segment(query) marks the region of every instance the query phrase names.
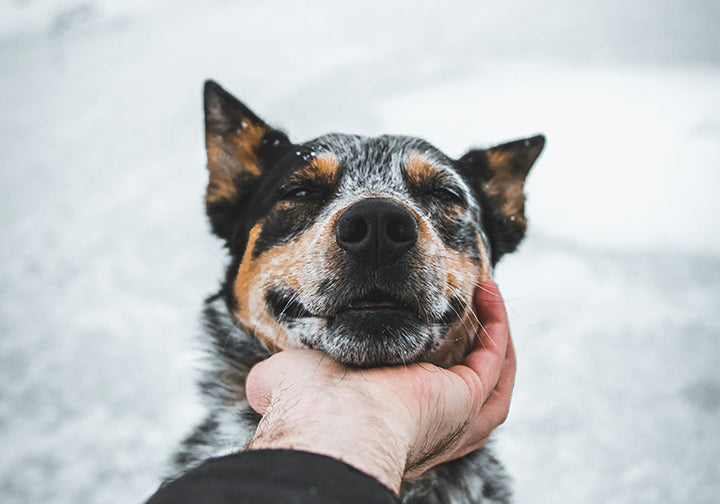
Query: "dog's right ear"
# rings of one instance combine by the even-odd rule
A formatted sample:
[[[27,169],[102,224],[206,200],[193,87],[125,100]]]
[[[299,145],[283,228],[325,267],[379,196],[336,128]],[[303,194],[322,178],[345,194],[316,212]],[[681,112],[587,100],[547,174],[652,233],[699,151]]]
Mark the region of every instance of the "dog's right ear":
[[[205,200],[206,208],[214,233],[227,240],[231,239],[233,223],[230,215],[241,211],[275,154],[290,143],[285,134],[270,127],[248,108],[214,81],[207,80],[204,87],[205,131],[209,178]]]

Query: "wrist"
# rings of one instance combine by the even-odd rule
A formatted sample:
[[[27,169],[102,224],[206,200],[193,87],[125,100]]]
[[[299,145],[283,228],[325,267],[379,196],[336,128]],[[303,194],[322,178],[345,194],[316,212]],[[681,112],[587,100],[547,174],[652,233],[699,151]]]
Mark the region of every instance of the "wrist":
[[[385,419],[393,417],[378,409],[380,405],[362,393],[352,394],[352,401],[346,393],[339,397],[331,397],[326,390],[298,391],[288,388],[275,394],[261,421],[248,449],[289,449],[325,455],[341,461],[373,477],[398,494],[406,464],[409,444],[402,435],[391,427]],[[350,416],[346,413],[350,409],[358,414]]]

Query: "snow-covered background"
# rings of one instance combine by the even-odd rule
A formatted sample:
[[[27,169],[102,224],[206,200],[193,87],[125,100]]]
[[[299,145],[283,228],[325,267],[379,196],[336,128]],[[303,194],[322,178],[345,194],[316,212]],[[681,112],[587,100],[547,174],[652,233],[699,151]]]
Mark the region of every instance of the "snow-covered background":
[[[456,156],[468,147],[544,132],[549,144],[528,180],[530,233],[520,252],[502,262],[496,275],[508,300],[520,363],[512,414],[496,443],[514,477],[518,503],[712,503],[720,493],[720,181],[720,3],[714,0],[391,1],[333,2],[329,1],[3,0],[0,4],[0,499],[4,503],[139,502],[155,489],[167,454],[200,414],[193,385],[198,355],[198,313],[202,297],[216,288],[224,258],[219,242],[209,236],[202,205],[205,177],[200,89],[204,78],[215,78],[267,119],[301,140],[332,130],[370,134],[389,132],[421,135]]]

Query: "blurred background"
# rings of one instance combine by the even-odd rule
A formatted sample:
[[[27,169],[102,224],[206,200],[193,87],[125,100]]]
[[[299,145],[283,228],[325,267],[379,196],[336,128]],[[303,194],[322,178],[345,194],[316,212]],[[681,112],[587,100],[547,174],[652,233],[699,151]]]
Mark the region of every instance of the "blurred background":
[[[510,420],[498,431],[496,446],[514,478],[517,503],[712,503],[720,493],[720,216],[720,3],[714,0],[467,1],[332,1],[5,0],[0,3],[0,496],[2,503],[139,502],[153,492],[171,450],[202,413],[194,387],[200,354],[198,315],[203,297],[217,289],[225,258],[220,242],[211,237],[202,210],[206,179],[201,94],[203,79],[215,78],[269,122],[301,141],[332,130],[365,134],[400,133],[424,137],[451,155],[542,131],[549,144],[527,181],[529,233],[519,252],[502,260],[495,274],[507,299],[520,364]]]

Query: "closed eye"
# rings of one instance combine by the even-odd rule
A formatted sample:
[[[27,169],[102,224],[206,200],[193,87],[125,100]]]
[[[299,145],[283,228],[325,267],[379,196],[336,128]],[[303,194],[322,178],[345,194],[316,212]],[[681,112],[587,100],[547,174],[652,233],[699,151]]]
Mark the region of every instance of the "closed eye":
[[[432,189],[429,195],[434,199],[441,203],[451,205],[465,205],[466,201],[465,198],[460,190],[449,186],[440,186]]]
[[[294,185],[286,187],[280,189],[278,196],[278,200],[283,201],[310,201],[323,198],[325,194],[325,190],[321,187],[308,185]]]

